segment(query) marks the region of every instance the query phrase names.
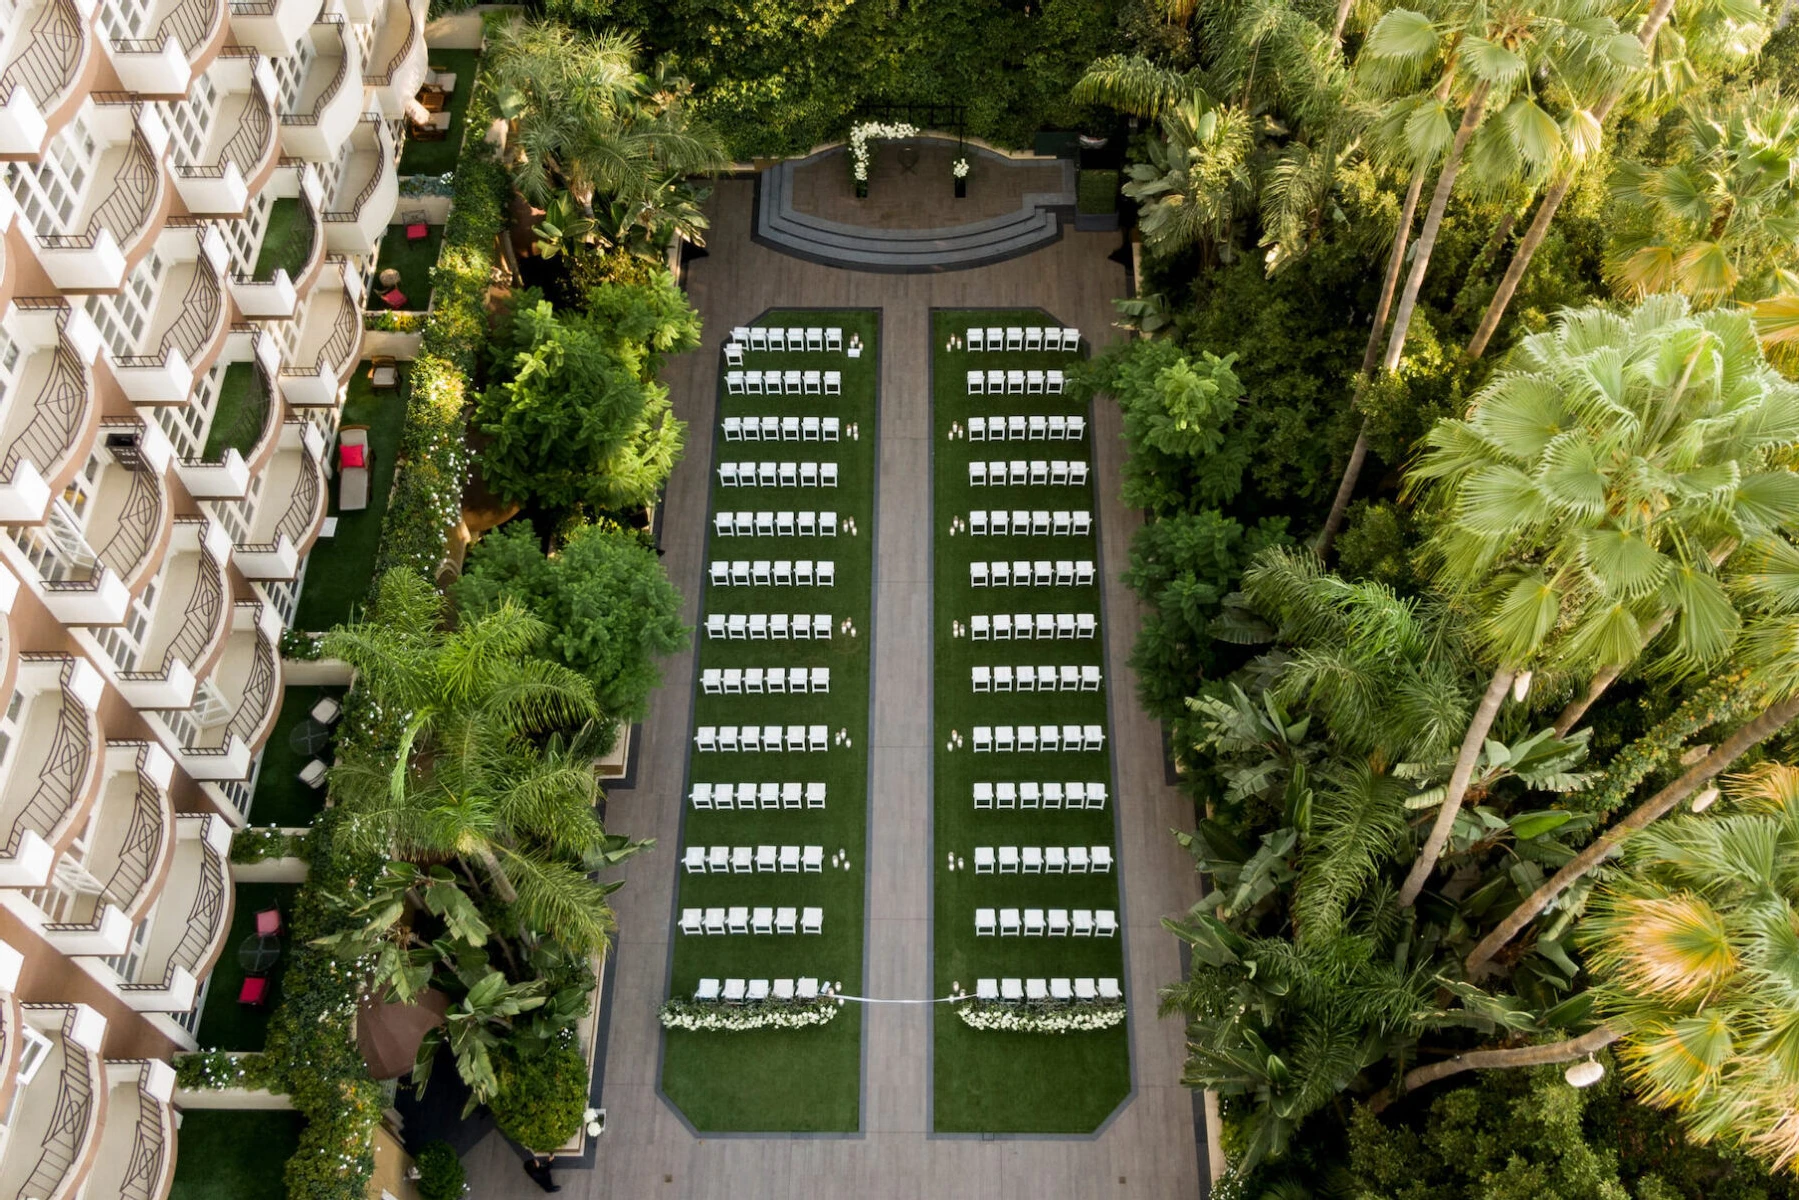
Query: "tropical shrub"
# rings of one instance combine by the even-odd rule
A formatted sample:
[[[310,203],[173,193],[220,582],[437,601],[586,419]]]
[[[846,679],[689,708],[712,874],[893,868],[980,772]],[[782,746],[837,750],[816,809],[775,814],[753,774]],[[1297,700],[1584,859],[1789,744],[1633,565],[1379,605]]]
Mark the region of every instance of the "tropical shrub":
[[[420,1175],[415,1186],[423,1200],[456,1200],[462,1195],[466,1185],[465,1169],[451,1146],[444,1141],[434,1141],[422,1146],[414,1161]]]
[[[500,1088],[490,1107],[500,1131],[523,1147],[540,1152],[550,1152],[567,1143],[579,1131],[587,1104],[589,1079],[587,1065],[581,1054],[571,1045],[564,1044],[540,1053],[525,1055],[500,1054],[495,1063]]]

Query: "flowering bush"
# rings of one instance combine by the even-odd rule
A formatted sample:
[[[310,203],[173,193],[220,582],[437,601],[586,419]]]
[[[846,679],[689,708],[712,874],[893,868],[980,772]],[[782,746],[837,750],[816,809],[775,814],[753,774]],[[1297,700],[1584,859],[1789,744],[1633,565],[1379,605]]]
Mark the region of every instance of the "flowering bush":
[[[909,123],[897,123],[863,122],[851,127],[849,141],[854,179],[859,182],[866,182],[868,178],[869,155],[868,141],[873,138],[903,138],[915,136],[919,130]]]
[[[412,333],[421,332],[425,327],[428,320],[428,313],[420,311],[399,311],[388,310],[366,312],[364,318],[364,326],[366,330],[400,333]]]
[[[1041,1001],[1019,1002],[967,1000],[956,1004],[956,1011],[965,1024],[979,1030],[1058,1034],[1104,1030],[1124,1022],[1126,1010],[1123,1000],[1099,1001]]]
[[[795,1029],[825,1025],[834,1019],[842,1005],[833,997],[821,997],[815,1000],[732,1003],[671,999],[663,1005],[658,1014],[664,1028],[711,1032],[739,1032],[763,1029]]]
[[[952,165],[952,173],[955,178],[959,179],[966,178],[970,171],[970,164],[966,158],[957,158]]]
[[[237,830],[233,837],[230,849],[230,861],[237,864],[249,864],[272,859],[291,857],[305,859],[311,831],[288,833],[279,828],[272,827],[245,827]]]
[[[436,175],[407,175],[400,178],[398,186],[398,194],[403,197],[442,196],[453,196],[455,191],[455,171],[451,171]]]

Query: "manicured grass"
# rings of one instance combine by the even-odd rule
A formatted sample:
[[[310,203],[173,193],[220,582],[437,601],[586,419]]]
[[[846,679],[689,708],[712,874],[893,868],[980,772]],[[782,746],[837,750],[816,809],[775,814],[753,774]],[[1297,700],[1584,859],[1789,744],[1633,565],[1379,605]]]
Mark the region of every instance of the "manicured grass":
[[[398,170],[400,175],[425,174],[437,175],[451,170],[455,167],[463,137],[465,114],[474,85],[479,51],[430,49],[427,63],[434,68],[440,68],[457,74],[456,90],[451,94],[447,107],[453,116],[445,140],[433,142],[420,142],[408,137],[403,148]]]
[[[312,238],[318,234],[314,222],[307,216],[299,198],[280,198],[271,204],[268,222],[255,266],[254,278],[263,281],[271,279],[277,267],[285,269],[291,278],[298,275],[311,253]]]
[[[429,225],[427,237],[414,242],[408,241],[404,225],[395,224],[388,226],[379,248],[376,277],[378,281],[381,272],[391,268],[400,271],[399,289],[407,298],[401,309],[408,311],[425,311],[429,306],[431,289],[430,272],[436,263],[444,229],[442,225]],[[388,290],[377,282],[369,299],[370,309],[387,308],[386,302],[379,297]]]
[[[298,778],[298,773],[314,755],[296,752],[289,744],[290,733],[308,718],[311,708],[326,694],[342,699],[344,688],[289,687],[284,689],[281,708],[263,754],[249,813],[252,823],[263,826],[308,827],[323,806],[326,790],[310,788]]]
[[[213,970],[207,998],[196,1035],[201,1048],[246,1051],[263,1049],[270,1015],[280,1001],[281,982],[287,959],[285,953],[267,973],[271,988],[268,1002],[259,1006],[241,1005],[237,999],[245,975],[237,956],[237,948],[255,932],[255,913],[274,907],[282,912],[284,929],[292,916],[296,885],[243,883],[236,885],[232,924],[222,953]],[[288,940],[284,933],[284,951]]]
[[[373,575],[377,547],[394,475],[404,427],[407,367],[401,366],[402,382],[398,391],[375,393],[369,385],[367,361],[358,364],[349,384],[342,421],[343,425],[367,425],[374,458],[367,508],[351,512],[340,512],[335,476],[329,488],[328,513],[339,520],[332,538],[320,538],[308,556],[301,596],[295,615],[295,628],[307,631],[324,631],[349,618],[353,607],[365,602]]]
[[[263,434],[271,400],[253,362],[229,363],[222,378],[216,408],[202,457],[205,462],[214,463],[221,461],[227,448],[234,448],[247,459]]]
[[[177,1163],[169,1200],[284,1200],[286,1189],[281,1165],[297,1150],[305,1119],[291,1110],[258,1111],[189,1109],[183,1113],[177,1141]]]
[[[949,337],[973,326],[1050,324],[1035,312],[936,312],[933,325],[934,769],[934,936],[936,995],[946,995],[955,983],[971,994],[978,978],[1124,977],[1120,939],[974,936],[976,907],[1119,909],[1115,874],[974,874],[975,846],[1113,846],[1116,853],[1112,810],[974,810],[974,782],[1105,782],[1115,804],[1108,752],[973,753],[974,725],[1107,724],[1106,694],[1086,692],[975,694],[970,684],[973,665],[1104,665],[1102,639],[973,641],[952,631],[978,613],[1100,613],[1100,587],[970,587],[968,563],[975,560],[1099,559],[1097,538],[952,535],[952,522],[975,509],[1098,510],[1093,486],[969,486],[970,460],[1090,459],[1091,442],[972,442],[949,434],[971,415],[1085,414],[1087,408],[1060,395],[967,396],[967,370],[1065,367],[1077,357],[1071,353],[972,353],[944,349]],[[934,1009],[934,1125],[941,1132],[1090,1132],[1127,1096],[1131,1084],[1126,1025],[1099,1032],[1041,1035],[974,1031],[947,1008]],[[950,851],[960,860],[956,871],[946,869]],[[948,748],[954,730],[964,743]]]
[[[869,719],[869,673],[878,333],[876,311],[771,313],[765,324],[843,327],[845,339],[860,334],[863,355],[750,353],[747,365],[759,369],[837,369],[843,372],[843,395],[725,396],[721,385],[720,416],[840,416],[845,430],[840,442],[724,442],[719,432],[718,459],[736,461],[837,461],[841,477],[838,488],[720,488],[713,474],[713,510],[831,510],[858,530],[841,529],[836,538],[711,538],[711,559],[831,559],[836,571],[835,587],[708,587],[701,617],[709,613],[828,612],[834,628],[830,641],[721,641],[697,632],[700,668],[829,666],[830,695],[696,695],[694,725],[826,724],[852,740],[822,753],[693,753],[689,782],[825,782],[825,809],[686,812],[685,845],[822,845],[826,861],[823,874],[680,875],[677,907],[821,907],[823,935],[676,935],[671,994],[691,997],[699,978],[817,978],[858,994],[862,982]],[[663,1089],[701,1131],[855,1131],[859,1126],[861,1035],[859,1005],[848,1004],[829,1025],[804,1030],[739,1033],[666,1032]],[[829,863],[839,851],[847,851],[849,869]],[[705,441],[695,439],[689,453],[704,454]]]

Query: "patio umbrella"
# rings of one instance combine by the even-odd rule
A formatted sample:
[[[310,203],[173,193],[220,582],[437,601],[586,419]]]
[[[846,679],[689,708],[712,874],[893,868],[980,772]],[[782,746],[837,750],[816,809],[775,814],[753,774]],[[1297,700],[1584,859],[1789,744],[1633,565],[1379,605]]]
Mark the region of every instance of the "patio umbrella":
[[[420,1045],[428,1031],[443,1023],[448,1004],[447,995],[432,989],[426,989],[413,1004],[380,1003],[366,1002],[359,1008],[356,1036],[358,1047],[375,1079],[398,1078],[413,1068]]]

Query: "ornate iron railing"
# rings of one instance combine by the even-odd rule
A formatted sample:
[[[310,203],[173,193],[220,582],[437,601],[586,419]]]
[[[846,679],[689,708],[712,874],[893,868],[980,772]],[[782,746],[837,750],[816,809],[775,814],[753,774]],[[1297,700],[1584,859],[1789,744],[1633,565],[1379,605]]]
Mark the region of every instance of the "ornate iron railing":
[[[72,0],[55,0],[45,7],[32,27],[25,49],[0,77],[0,103],[9,100],[15,87],[24,86],[41,110],[48,108],[53,98],[71,83],[81,59],[87,35],[86,26]]]
[[[316,125],[319,120],[319,115],[341,89],[348,72],[349,47],[344,27],[344,17],[340,14],[321,14],[313,23],[336,25],[342,54],[338,57],[336,71],[327,85],[314,100],[310,109],[305,112],[293,111],[281,113],[281,120],[285,123],[295,125]]]
[[[158,348],[165,354],[172,346],[181,350],[190,366],[197,361],[223,319],[223,299],[217,273],[202,247],[195,260],[193,275],[182,301],[181,314],[164,335]]]
[[[51,248],[92,248],[101,228],[109,229],[121,243],[146,223],[156,201],[161,181],[161,171],[155,156],[139,131],[133,130],[129,149],[114,178],[112,191],[94,213],[82,235],[39,236],[40,243]]]
[[[258,728],[268,716],[272,701],[273,690],[277,674],[274,648],[260,630],[256,631],[254,657],[238,708],[227,728],[230,733],[247,743],[251,743]]]
[[[231,279],[238,284],[272,283],[274,268],[297,264],[297,269],[290,269],[290,281],[297,285],[306,272],[323,243],[318,226],[319,219],[306,194],[302,192],[297,198],[304,220],[294,223],[279,249],[272,257],[268,278],[261,278],[254,270],[234,273]]]
[[[346,291],[333,328],[332,335],[322,348],[317,362],[322,366],[327,364],[336,372],[349,365],[349,360],[360,339],[363,328],[357,308]]]
[[[406,36],[397,50],[390,58],[385,67],[379,74],[364,74],[364,83],[369,86],[388,86],[392,81],[392,76],[417,43],[419,32],[418,25],[412,6],[412,0],[400,0],[405,11]]]
[[[171,955],[170,966],[180,965],[197,977],[204,973],[200,968],[209,946],[218,934],[225,896],[225,864],[210,843],[202,842],[203,859],[200,883],[188,915],[184,934]]]
[[[310,529],[315,519],[322,496],[321,481],[321,469],[308,450],[302,445],[301,453],[305,460],[302,464],[287,509],[275,529],[277,540],[282,534],[297,545]]]
[[[88,392],[80,360],[67,343],[59,341],[50,372],[34,401],[33,416],[0,460],[0,477],[12,480],[21,461],[28,458],[46,478],[53,473],[56,462],[73,444],[88,402]]]
[[[348,209],[327,210],[324,215],[326,220],[337,221],[351,221],[359,217],[365,204],[377,188],[385,172],[392,168],[392,158],[385,145],[384,127],[378,117],[373,118],[377,128],[375,153],[375,168]],[[364,123],[372,119],[365,113]]]
[[[90,1062],[72,1041],[76,1011],[71,1009],[65,1017],[62,1031],[65,1045],[63,1067],[49,1125],[44,1134],[37,1163],[17,1193],[20,1197],[53,1195],[74,1167],[90,1130],[95,1083]]]
[[[78,787],[87,774],[94,750],[90,740],[85,708],[68,686],[74,667],[73,659],[64,664],[61,679],[61,705],[51,743],[41,768],[36,788],[9,830],[5,851],[10,857],[16,853],[28,828],[48,840],[75,802]],[[24,654],[25,659],[56,659],[64,656]]]
[[[246,178],[274,144],[274,117],[271,103],[258,87],[253,85],[250,90],[251,98],[240,114],[238,129],[222,150],[221,163],[228,161],[236,164]]]
[[[119,1200],[155,1200],[169,1150],[162,1106],[146,1094],[144,1102],[140,1103],[131,1152],[120,1187]],[[147,1060],[123,1060],[128,1062],[135,1061],[147,1067]]]
[[[180,631],[172,641],[161,662],[161,672],[164,677],[177,657],[192,666],[201,662],[221,626],[220,617],[226,603],[223,576],[218,561],[202,546],[193,592],[187,602]]]
[[[118,517],[118,529],[96,552],[98,559],[124,579],[148,556],[162,515],[163,498],[156,474],[147,468],[130,471],[130,491]],[[110,425],[141,431],[142,423],[128,418],[102,421],[103,428]]]
[[[149,879],[166,831],[160,793],[154,782],[139,774],[130,821],[120,849],[120,861],[104,885],[105,894],[116,905],[125,909],[142,892]],[[144,756],[140,751],[140,767]]]

